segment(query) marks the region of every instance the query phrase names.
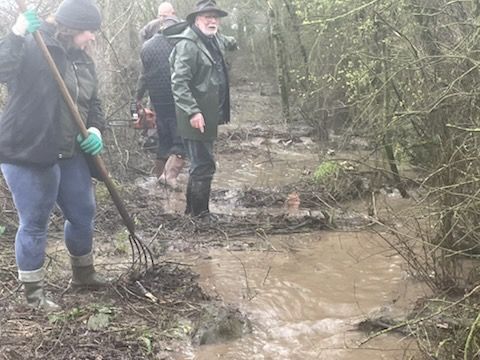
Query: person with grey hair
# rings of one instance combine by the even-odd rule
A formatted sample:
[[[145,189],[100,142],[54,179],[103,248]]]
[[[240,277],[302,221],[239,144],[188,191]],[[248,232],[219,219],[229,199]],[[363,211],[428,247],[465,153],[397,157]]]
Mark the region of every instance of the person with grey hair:
[[[95,31],[101,27],[101,12],[93,0],[64,0],[58,8],[52,21],[41,22],[33,9],[20,14],[10,33],[0,41],[0,82],[7,84],[9,96],[0,120],[0,168],[10,191],[19,217],[19,224],[15,240],[15,252],[19,279],[24,287],[28,306],[49,311],[59,310],[59,306],[47,297],[44,290],[45,272],[43,266],[45,262],[49,217],[57,203],[65,218],[64,227],[64,241],[69,254],[72,270],[72,286],[105,287],[109,282],[95,271],[93,259],[93,234],[96,205],[94,189],[87,160],[89,156],[99,154],[103,147],[101,131],[104,127],[105,120],[98,94],[98,82],[93,61],[86,51],[90,43],[95,40]],[[83,138],[79,131],[42,54],[31,33],[39,31],[69,91],[88,130],[88,137]]]
[[[230,101],[228,72],[224,57],[227,43],[220,38],[219,30],[220,20],[229,14],[217,6],[216,2],[212,0],[199,0],[195,5],[194,10],[187,15],[187,25],[181,32],[170,34],[169,38],[176,42],[170,58],[172,89],[176,108],[178,133],[184,139],[184,143],[190,163],[189,176],[186,194],[186,207],[185,214],[207,221],[213,220],[209,208],[211,185],[216,168],[213,149],[219,125],[230,122]]]
[[[165,19],[171,17],[176,17],[176,12],[172,4],[166,1],[161,3],[158,7],[157,18],[152,20],[148,23],[140,30],[139,35],[140,39],[142,43],[148,40],[154,36],[162,27]]]

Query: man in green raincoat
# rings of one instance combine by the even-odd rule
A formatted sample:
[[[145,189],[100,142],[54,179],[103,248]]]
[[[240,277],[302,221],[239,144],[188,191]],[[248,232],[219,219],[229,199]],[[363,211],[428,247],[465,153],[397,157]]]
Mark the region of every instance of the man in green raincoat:
[[[230,122],[230,106],[229,83],[228,75],[224,57],[224,49],[237,46],[227,37],[221,36],[218,32],[221,18],[229,14],[220,9],[214,0],[201,0],[196,3],[194,10],[187,17],[188,24],[180,33],[169,36],[176,44],[170,56],[172,90],[176,108],[178,134],[183,138],[190,162],[189,177],[186,194],[186,208],[185,213],[192,216],[210,219],[209,202],[212,179],[216,169],[213,148],[219,125]]]

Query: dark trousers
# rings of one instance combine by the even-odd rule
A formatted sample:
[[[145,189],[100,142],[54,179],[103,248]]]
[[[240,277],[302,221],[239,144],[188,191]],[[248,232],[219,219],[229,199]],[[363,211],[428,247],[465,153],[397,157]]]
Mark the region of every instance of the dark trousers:
[[[181,137],[177,135],[177,126],[175,108],[173,104],[166,104],[162,105],[153,103],[156,114],[156,121],[158,137],[158,141],[157,159],[166,159],[171,155],[177,155],[184,158],[186,154],[185,148]]]
[[[186,196],[187,203],[185,213],[195,216],[200,216],[209,212],[209,204],[211,185],[216,168],[213,152],[213,141],[200,141],[188,139],[184,139],[184,143],[190,162],[189,177]]]

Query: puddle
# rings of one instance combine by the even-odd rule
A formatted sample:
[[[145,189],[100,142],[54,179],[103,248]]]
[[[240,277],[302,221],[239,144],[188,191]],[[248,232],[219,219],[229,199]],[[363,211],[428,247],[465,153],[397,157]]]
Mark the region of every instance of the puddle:
[[[218,168],[214,180],[214,186],[233,188],[240,188],[246,184],[252,187],[270,187],[283,185],[298,181],[305,172],[310,171],[318,165],[319,160],[312,156],[311,152],[305,148],[295,149],[290,148],[271,151],[264,149],[258,149],[256,153],[247,152],[242,154],[232,154],[227,158],[221,159],[218,163]]]
[[[415,353],[415,341],[395,334],[388,334],[374,339],[360,346],[360,342],[366,338],[366,334],[356,330],[356,325],[376,312],[394,316],[408,313],[415,300],[424,295],[424,287],[407,276],[403,259],[392,251],[384,241],[376,235],[368,232],[315,232],[285,236],[272,236],[262,240],[271,242],[270,251],[230,251],[226,248],[209,250],[208,255],[179,254],[181,262],[194,258],[195,270],[200,274],[203,287],[245,313],[252,323],[253,332],[236,341],[187,349],[189,353],[176,358],[201,360],[222,359],[240,360],[244,359],[301,360],[317,359],[334,360],[358,360],[403,359]],[[296,144],[262,140],[256,136],[237,143],[241,151],[218,155],[218,170],[214,177],[213,190],[225,190],[221,201],[211,202],[211,211],[223,214],[257,211],[238,207],[237,200],[239,191],[245,187],[276,187],[297,182],[303,175],[310,176],[321,160],[312,151],[308,137]],[[167,198],[164,202],[165,211],[181,213],[184,203],[184,194],[168,192],[164,195],[154,181],[144,181],[143,186],[159,196]],[[398,198],[380,194],[377,208],[384,209],[385,203],[396,202],[403,204]],[[244,241],[253,243],[259,239],[252,238]],[[286,210],[269,208],[269,212]],[[355,204],[347,204],[355,210]]]
[[[352,360],[403,359],[406,354],[413,354],[415,348],[413,339],[405,339],[393,334],[381,336],[361,346],[359,342],[365,338],[365,334],[355,330],[355,324],[374,312],[392,308],[394,314],[406,313],[415,299],[423,295],[422,286],[407,276],[402,259],[393,253],[380,238],[370,233],[336,232],[319,232],[310,234],[272,237],[272,251],[230,252],[226,250],[212,250],[206,260],[201,260],[196,269],[200,273],[203,286],[221,297],[225,302],[236,305],[246,313],[253,325],[253,332],[239,340],[217,345],[205,345],[193,350],[195,354],[188,358],[201,360],[220,359],[337,359]]]

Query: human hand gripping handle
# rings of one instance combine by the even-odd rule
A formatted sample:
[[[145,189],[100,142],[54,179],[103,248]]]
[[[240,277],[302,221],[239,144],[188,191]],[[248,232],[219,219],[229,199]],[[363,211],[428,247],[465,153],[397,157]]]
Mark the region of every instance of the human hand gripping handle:
[[[24,36],[28,33],[32,33],[36,31],[41,25],[41,21],[38,16],[35,10],[31,9],[20,14],[12,28],[13,33],[18,36]]]
[[[103,143],[101,133],[96,127],[91,127],[86,131],[90,134],[85,138],[80,134],[77,135],[77,142],[79,142],[81,149],[86,153],[94,156],[100,153],[103,148]]]

